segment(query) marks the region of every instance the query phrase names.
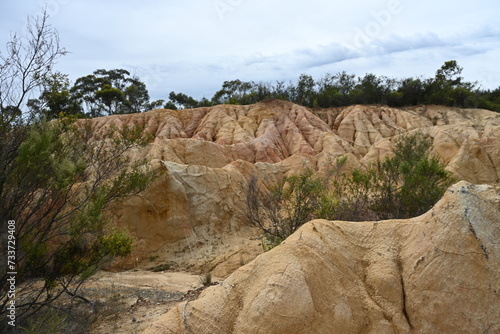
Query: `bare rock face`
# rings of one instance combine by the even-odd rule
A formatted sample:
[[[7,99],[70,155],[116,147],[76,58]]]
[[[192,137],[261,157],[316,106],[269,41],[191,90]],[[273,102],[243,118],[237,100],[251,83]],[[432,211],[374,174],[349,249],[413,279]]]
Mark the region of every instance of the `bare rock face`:
[[[423,128],[432,126],[432,122],[427,118],[417,113],[385,107],[375,107],[355,105],[347,108],[341,112],[335,121],[334,126],[341,137],[347,139],[356,149],[360,154],[366,154],[372,146],[383,138],[389,138],[416,128]]]
[[[500,185],[476,185],[466,182],[459,182],[448,190],[443,199],[424,215],[412,219],[371,222],[349,222],[316,220],[308,223],[287,239],[284,243],[237,270],[219,285],[206,289],[198,300],[182,303],[163,316],[147,330],[147,334],[158,333],[376,333],[491,333],[500,331],[500,191]]]
[[[150,161],[162,169],[165,173],[139,196],[120,204],[114,211],[118,225],[128,230],[135,239],[134,254],[121,265],[129,267],[153,252],[168,248],[172,245],[188,241],[194,244],[205,243],[221,234],[238,234],[246,226],[242,212],[247,182],[252,175],[265,184],[270,184],[307,166],[322,173],[334,167],[339,157],[348,156],[347,169],[370,164],[391,153],[394,141],[401,135],[414,131],[421,131],[430,135],[434,141],[433,150],[457,178],[474,183],[500,183],[500,114],[486,110],[453,108],[438,106],[425,106],[396,109],[385,106],[352,106],[341,108],[313,110],[284,101],[271,100],[248,106],[223,105],[185,110],[159,109],[140,114],[116,115],[92,120],[93,131],[97,132],[112,126],[140,124],[152,137],[151,144],[131,152],[132,157]]]
[[[244,185],[252,174],[270,183],[277,182],[281,176],[281,169],[277,166],[265,163],[253,164],[239,160],[220,168],[215,168],[199,165],[189,165],[166,161],[162,162],[164,173],[147,189],[141,194],[128,200],[115,208],[114,213],[119,226],[129,231],[136,241],[134,248],[135,253],[119,265],[126,268],[147,257],[151,252],[185,240],[189,243],[188,247],[201,243],[206,243],[216,235],[231,235],[243,229],[241,222],[244,218],[243,204],[245,200]]]

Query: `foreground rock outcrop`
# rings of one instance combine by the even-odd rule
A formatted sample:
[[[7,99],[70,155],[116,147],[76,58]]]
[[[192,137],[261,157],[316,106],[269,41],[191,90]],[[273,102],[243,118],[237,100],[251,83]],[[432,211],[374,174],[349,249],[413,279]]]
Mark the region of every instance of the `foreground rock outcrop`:
[[[151,326],[145,333],[274,333],[486,333],[500,332],[500,185],[475,185],[463,181],[451,187],[434,208],[422,216],[411,219],[370,222],[351,222],[315,220],[306,224],[282,244],[239,269],[219,285],[206,289],[198,300],[181,303]]]

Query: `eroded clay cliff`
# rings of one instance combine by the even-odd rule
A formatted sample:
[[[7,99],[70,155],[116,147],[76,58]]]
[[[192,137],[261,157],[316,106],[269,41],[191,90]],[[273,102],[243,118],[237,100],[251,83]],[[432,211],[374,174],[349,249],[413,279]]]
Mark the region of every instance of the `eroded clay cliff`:
[[[120,226],[130,231],[135,240],[134,254],[121,265],[128,267],[155,251],[165,254],[170,250],[208,242],[219,235],[236,235],[246,228],[241,209],[244,205],[245,187],[251,175],[257,176],[262,182],[271,184],[284,175],[296,172],[306,166],[319,171],[325,171],[333,167],[339,157],[348,156],[347,168],[371,163],[391,152],[394,139],[407,132],[421,131],[433,137],[435,152],[459,180],[464,180],[474,183],[495,183],[500,181],[500,114],[481,109],[461,109],[438,106],[426,106],[397,109],[381,106],[365,106],[359,105],[342,108],[313,110],[284,101],[272,100],[248,106],[223,105],[187,110],[155,110],[140,114],[118,115],[94,119],[92,123],[93,131],[98,131],[112,125],[141,125],[153,137],[150,144],[131,153],[135,158],[144,158],[162,168],[165,173],[140,195],[120,204],[115,210],[116,220]]]
[[[163,316],[148,329],[148,333],[500,333],[500,187],[500,114],[486,110],[425,106],[396,109],[385,106],[352,106],[341,108],[311,110],[288,102],[273,100],[247,106],[226,105],[177,111],[161,109],[139,114],[110,116],[91,120],[94,132],[113,126],[140,124],[152,138],[149,144],[130,153],[133,158],[145,159],[164,173],[142,193],[116,206],[113,211],[116,223],[134,238],[134,253],[114,268],[147,267],[147,258],[153,254],[161,262],[175,262],[183,268],[212,274],[220,278],[229,277],[216,286],[206,290],[198,300],[182,303]],[[307,166],[322,173],[335,166],[339,157],[347,157],[346,169],[367,165],[391,153],[393,141],[399,136],[412,131],[421,131],[433,137],[433,151],[460,182],[449,189],[443,199],[429,212],[413,219],[370,222],[313,221],[306,224],[273,251],[256,256],[263,251],[244,218],[245,190],[251,175],[267,186]]]

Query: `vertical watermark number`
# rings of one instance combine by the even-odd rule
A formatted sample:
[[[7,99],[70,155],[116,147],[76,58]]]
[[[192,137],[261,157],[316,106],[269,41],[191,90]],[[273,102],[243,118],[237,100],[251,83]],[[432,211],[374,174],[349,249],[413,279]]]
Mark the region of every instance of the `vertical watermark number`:
[[[17,273],[16,268],[16,222],[13,220],[9,220],[7,226],[7,269],[7,283],[8,290],[7,294],[9,301],[7,307],[7,322],[9,326],[16,327],[16,277]]]

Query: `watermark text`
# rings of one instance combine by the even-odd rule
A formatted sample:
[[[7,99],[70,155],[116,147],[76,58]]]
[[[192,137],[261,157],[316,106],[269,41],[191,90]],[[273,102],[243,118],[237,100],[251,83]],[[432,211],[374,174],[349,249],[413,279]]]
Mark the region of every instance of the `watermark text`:
[[[9,300],[7,306],[7,322],[9,326],[16,327],[16,277],[17,273],[16,268],[16,222],[13,220],[9,220],[7,223],[7,285],[8,289],[7,292],[7,296]]]
[[[224,21],[225,16],[227,12],[231,12],[235,10],[235,8],[242,4],[244,0],[215,0],[213,3],[214,8],[221,21]]]

